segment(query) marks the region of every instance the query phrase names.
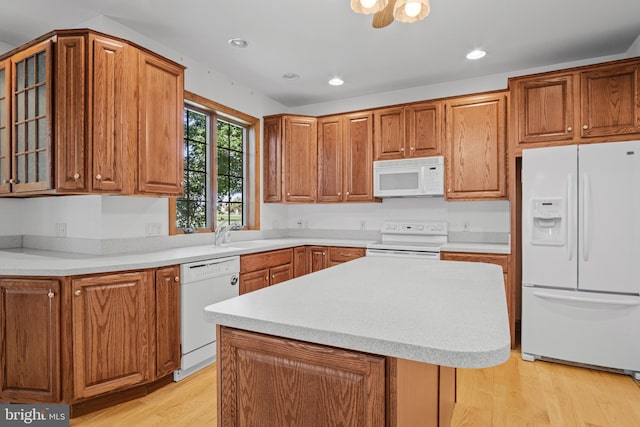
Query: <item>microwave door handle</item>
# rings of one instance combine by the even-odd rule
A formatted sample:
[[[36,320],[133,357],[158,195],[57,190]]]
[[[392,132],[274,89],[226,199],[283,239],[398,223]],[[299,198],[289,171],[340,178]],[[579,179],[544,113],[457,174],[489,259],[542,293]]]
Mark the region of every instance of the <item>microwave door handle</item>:
[[[427,185],[428,171],[426,166],[421,166],[420,168],[420,172],[421,178],[419,182],[420,182],[420,194],[426,194],[427,190]]]

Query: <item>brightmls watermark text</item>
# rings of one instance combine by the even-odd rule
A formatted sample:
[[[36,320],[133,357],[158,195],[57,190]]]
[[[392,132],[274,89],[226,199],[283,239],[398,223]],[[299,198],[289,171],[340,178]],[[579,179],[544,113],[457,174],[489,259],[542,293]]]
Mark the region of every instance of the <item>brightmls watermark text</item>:
[[[69,406],[60,404],[0,404],[0,426],[26,426],[67,427],[70,425],[69,418]]]

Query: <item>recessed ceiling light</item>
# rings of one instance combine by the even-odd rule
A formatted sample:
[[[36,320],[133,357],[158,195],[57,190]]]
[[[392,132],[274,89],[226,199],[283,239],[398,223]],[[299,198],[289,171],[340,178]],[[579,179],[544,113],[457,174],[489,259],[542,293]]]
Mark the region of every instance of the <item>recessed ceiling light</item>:
[[[343,84],[344,84],[344,80],[338,77],[333,77],[335,78],[330,79],[328,83],[333,86],[339,86]]]
[[[282,75],[282,78],[285,80],[290,80],[288,81],[296,80],[300,78],[300,75],[299,75],[295,73],[286,73]]]
[[[466,55],[466,58],[470,60],[474,60],[482,58],[486,55],[486,52],[482,50],[478,49],[477,49],[470,52]]]
[[[231,46],[238,48],[244,48],[248,47],[248,43],[246,40],[239,38],[231,38],[233,39],[229,39],[228,42]]]

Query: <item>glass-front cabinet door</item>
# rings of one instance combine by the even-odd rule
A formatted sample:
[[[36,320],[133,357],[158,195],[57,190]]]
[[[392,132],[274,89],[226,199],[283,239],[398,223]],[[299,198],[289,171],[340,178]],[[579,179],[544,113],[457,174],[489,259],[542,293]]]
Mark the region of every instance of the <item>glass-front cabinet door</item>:
[[[11,143],[9,131],[11,118],[9,105],[10,93],[9,60],[0,61],[0,194],[11,192],[11,171],[10,167],[11,163]]]
[[[11,130],[12,148],[12,182],[14,192],[24,192],[50,189],[52,181],[50,124],[49,115],[51,108],[51,41],[46,41],[11,57],[11,80],[12,126]]]

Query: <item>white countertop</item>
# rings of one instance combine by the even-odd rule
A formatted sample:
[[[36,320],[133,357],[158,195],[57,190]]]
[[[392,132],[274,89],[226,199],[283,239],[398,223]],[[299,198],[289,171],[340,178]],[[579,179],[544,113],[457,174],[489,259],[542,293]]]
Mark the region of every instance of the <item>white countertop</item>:
[[[495,366],[507,360],[510,354],[510,337],[502,271],[499,266],[480,263],[433,261],[385,257],[365,257],[206,307],[205,316],[210,322],[257,332],[371,353],[448,366],[475,368]]]
[[[131,253],[120,255],[91,255],[62,252],[27,249],[10,249],[0,250],[0,275],[23,276],[63,276],[142,269],[204,260],[305,245],[364,247],[373,241],[306,238],[287,238],[283,239],[271,239],[235,242],[222,246],[207,245],[183,247],[151,252],[139,253]]]
[[[217,247],[212,245],[190,246],[156,251],[118,255],[92,255],[30,249],[8,249],[0,250],[0,275],[15,276],[66,276],[151,268],[217,258],[306,245],[364,247],[373,240],[324,239],[320,238],[283,238],[233,242],[225,246]],[[509,253],[509,245],[473,243],[447,243],[441,250],[466,252]]]

